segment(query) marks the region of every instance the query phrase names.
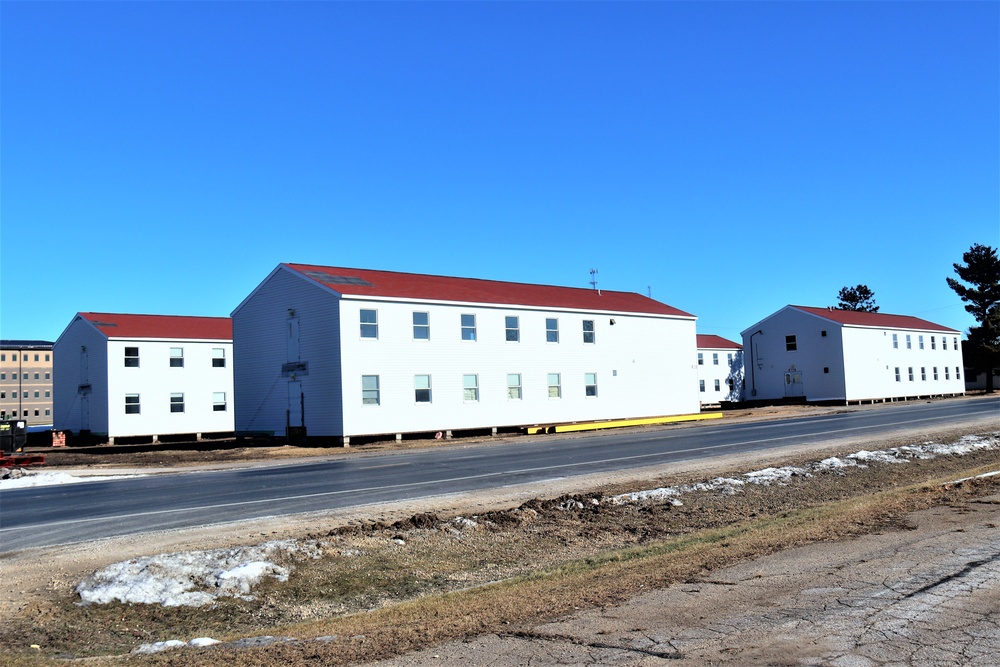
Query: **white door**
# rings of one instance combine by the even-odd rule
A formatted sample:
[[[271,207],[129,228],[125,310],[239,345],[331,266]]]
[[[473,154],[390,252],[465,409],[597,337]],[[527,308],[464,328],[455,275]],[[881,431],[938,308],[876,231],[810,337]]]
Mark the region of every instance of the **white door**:
[[[784,395],[787,397],[795,397],[804,396],[804,392],[801,372],[797,371],[790,371],[785,373],[785,391]]]

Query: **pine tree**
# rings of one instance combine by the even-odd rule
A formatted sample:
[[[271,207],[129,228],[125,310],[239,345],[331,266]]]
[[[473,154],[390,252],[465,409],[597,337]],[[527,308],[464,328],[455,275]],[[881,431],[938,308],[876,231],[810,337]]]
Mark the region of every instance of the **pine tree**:
[[[951,277],[946,278],[948,284],[966,304],[965,310],[974,316],[980,325],[969,329],[969,346],[973,351],[972,359],[976,373],[986,371],[987,392],[993,392],[993,370],[1000,361],[1000,260],[997,255],[997,250],[993,247],[974,244],[962,257],[964,264],[954,263],[953,267],[961,282]]]
[[[869,312],[876,313],[880,308],[875,305],[874,296],[874,292],[865,285],[860,284],[855,287],[843,287],[838,294],[838,298],[839,302],[836,308],[842,310]]]

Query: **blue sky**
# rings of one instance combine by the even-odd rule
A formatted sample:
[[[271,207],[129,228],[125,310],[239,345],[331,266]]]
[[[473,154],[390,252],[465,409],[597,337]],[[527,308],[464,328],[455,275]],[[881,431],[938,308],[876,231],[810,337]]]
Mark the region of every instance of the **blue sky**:
[[[883,312],[910,314],[964,330],[975,322],[944,281],[972,243],[1000,246],[1000,2],[646,2],[642,3],[26,2],[0,2],[0,337],[56,339],[78,310],[225,316],[280,262],[299,262],[586,287],[595,267],[600,288],[639,292],[699,316],[699,331],[738,340],[739,332],[786,304],[833,306],[840,287],[862,283],[873,289]]]

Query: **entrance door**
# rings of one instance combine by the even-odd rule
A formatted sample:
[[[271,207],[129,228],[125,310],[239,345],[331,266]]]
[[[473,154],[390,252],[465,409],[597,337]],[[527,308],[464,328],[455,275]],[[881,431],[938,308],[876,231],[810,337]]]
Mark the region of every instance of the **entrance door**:
[[[82,345],[80,360],[80,382],[78,386],[78,393],[80,401],[80,425],[79,429],[81,433],[87,433],[90,431],[89,396],[91,392],[91,386],[89,380],[89,362],[88,353],[86,347]]]
[[[288,405],[287,422],[289,427],[294,428],[298,428],[303,426],[303,409],[302,386],[301,381],[290,381],[288,384]]]
[[[790,371],[785,373],[785,378],[784,395],[787,397],[799,397],[804,396],[804,391],[801,372],[797,371]]]

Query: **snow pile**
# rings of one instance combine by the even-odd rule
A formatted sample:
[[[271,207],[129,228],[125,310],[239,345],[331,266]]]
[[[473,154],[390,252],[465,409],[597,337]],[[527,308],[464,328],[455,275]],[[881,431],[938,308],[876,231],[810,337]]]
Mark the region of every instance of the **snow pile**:
[[[8,478],[0,480],[0,491],[12,489],[68,484],[87,482],[103,481],[115,479],[122,479],[128,477],[139,477],[144,475],[93,476],[76,477],[66,473],[58,472],[28,472],[21,476]]]
[[[795,477],[809,477],[816,473],[833,472],[842,474],[845,468],[856,467],[866,467],[866,463],[905,463],[914,459],[931,459],[946,455],[961,456],[983,450],[1000,449],[1000,433],[987,436],[965,436],[955,443],[943,444],[930,442],[918,445],[910,445],[875,451],[864,450],[842,457],[832,457],[800,467],[767,468],[747,473],[738,478],[716,478],[706,482],[665,487],[622,494],[605,499],[614,504],[669,501],[675,506],[683,505],[678,496],[700,491],[716,492],[727,495],[735,494],[746,484],[770,485],[775,484],[786,485]]]
[[[135,654],[154,654],[165,650],[182,647],[205,647],[221,643],[217,640],[206,637],[201,637],[193,639],[186,643],[178,640],[171,640],[141,645],[132,651]]]
[[[159,604],[165,606],[203,606],[225,596],[251,600],[250,591],[266,577],[287,581],[290,569],[272,562],[321,557],[322,551],[317,543],[302,543],[286,539],[248,547],[165,554],[119,562],[96,572],[78,585],[76,591],[84,603],[102,604],[112,602]]]

